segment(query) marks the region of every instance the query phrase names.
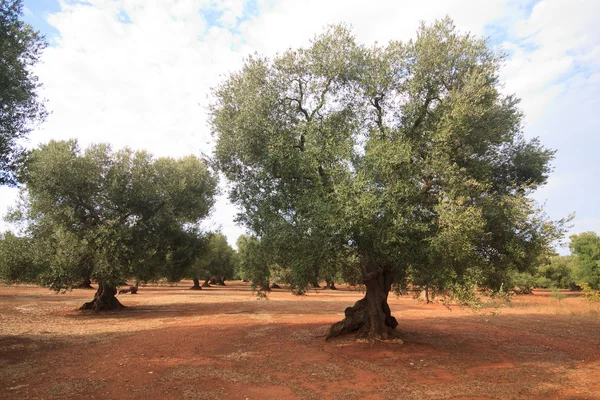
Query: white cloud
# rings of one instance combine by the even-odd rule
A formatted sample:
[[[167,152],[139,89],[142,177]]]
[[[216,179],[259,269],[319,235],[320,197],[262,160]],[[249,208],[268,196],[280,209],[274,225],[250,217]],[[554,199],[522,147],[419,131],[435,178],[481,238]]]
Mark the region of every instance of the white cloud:
[[[506,83],[506,91],[517,94],[522,100],[521,105],[526,115],[526,135],[531,136],[540,136],[544,145],[558,150],[554,162],[555,170],[551,175],[547,186],[536,192],[535,198],[545,203],[545,209],[553,219],[563,218],[575,210],[576,216],[570,234],[588,230],[600,231],[599,210],[595,201],[600,195],[600,187],[596,184],[600,171],[597,161],[597,150],[600,146],[600,124],[596,116],[600,105],[600,2],[592,0],[541,0],[534,5],[530,14],[521,13],[517,20],[504,24],[508,38],[502,46],[513,53],[503,72],[502,78]],[[563,254],[569,250],[562,249]]]
[[[251,19],[244,15],[244,0],[89,0],[88,4],[61,1],[62,11],[49,15],[48,22],[60,32],[60,38],[46,53],[37,71],[44,86],[43,92],[53,113],[43,127],[30,136],[31,146],[52,139],[78,138],[83,146],[96,142],[110,142],[117,148],[127,146],[146,149],[160,157],[212,151],[212,140],[206,122],[209,88],[219,82],[224,75],[239,68],[243,57],[256,51],[268,55],[305,44],[327,24],[344,22],[352,25],[359,41],[384,43],[391,39],[405,40],[413,37],[419,23],[450,15],[459,28],[481,35],[490,24],[500,24],[507,35],[505,46],[515,52],[503,73],[508,89],[524,98],[523,106],[533,122],[539,119],[548,105],[574,87],[575,81],[565,81],[562,77],[581,65],[599,67],[598,1],[542,1],[528,15],[527,8],[510,0],[435,0],[423,1],[373,0],[368,2],[349,0],[258,0],[260,13]],[[212,218],[216,226],[221,225],[232,245],[241,230],[233,225],[235,209],[221,197]],[[0,191],[0,211],[15,197]],[[218,21],[207,21],[200,10],[213,10],[218,17]],[[125,12],[130,23],[122,23]]]
[[[503,72],[502,78],[506,83],[506,92],[515,93],[522,98],[522,107],[525,111],[527,124],[531,124],[541,117],[545,108],[558,96],[565,91],[571,89],[564,84],[570,76],[580,74],[589,74],[589,70],[598,69],[600,65],[600,2],[593,0],[542,0],[534,5],[529,16],[523,14],[519,20],[505,23],[505,28],[510,39],[503,44],[503,48],[514,51]]]

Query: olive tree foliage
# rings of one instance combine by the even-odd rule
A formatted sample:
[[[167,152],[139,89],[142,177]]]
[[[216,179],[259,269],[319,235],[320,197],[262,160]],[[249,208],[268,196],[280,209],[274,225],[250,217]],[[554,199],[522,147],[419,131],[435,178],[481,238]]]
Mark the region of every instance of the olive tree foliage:
[[[578,280],[586,284],[593,289],[600,290],[600,237],[594,232],[585,232],[570,236],[570,249],[575,258]]]
[[[19,179],[26,184],[22,191],[20,205],[12,214],[12,221],[23,223],[26,237],[30,240],[40,273],[34,279],[40,283],[56,290],[73,287],[87,277],[99,281],[95,301],[85,304],[85,308],[100,309],[121,307],[114,297],[114,288],[129,278],[147,280],[165,277],[174,280],[181,278],[194,260],[200,246],[197,226],[208,214],[214,202],[217,179],[203,160],[190,156],[179,159],[167,158],[155,158],[146,152],[127,149],[114,151],[106,144],[92,145],[83,152],[75,141],[52,141],[32,151]]]
[[[224,280],[233,278],[235,263],[235,250],[228,244],[226,236],[220,233],[209,232],[202,236],[203,245],[200,251],[194,259],[186,273],[187,276],[194,280],[194,287],[191,289],[200,289],[199,279],[205,280],[204,286],[209,286],[208,281],[212,279],[217,283],[224,285]]]
[[[261,246],[260,240],[255,236],[242,234],[238,238],[236,244],[237,248],[236,267],[236,273],[241,279],[250,281],[254,291],[258,288],[268,290],[271,276],[271,271],[269,267],[269,259]]]
[[[368,46],[358,44],[347,26],[331,26],[306,48],[292,49],[271,59],[258,56],[249,57],[240,71],[233,73],[214,90],[211,124],[217,140],[215,161],[232,185],[230,199],[244,210],[237,218],[260,239],[261,247],[292,269],[296,284],[307,286],[331,258],[355,259],[343,269],[355,268],[366,287],[366,297],[345,311],[346,318],[331,328],[330,337],[349,332],[368,337],[387,338],[398,324],[387,306],[387,296],[394,283],[398,289],[410,284],[448,293],[468,293],[476,285],[499,291],[511,271],[523,269],[562,232],[559,225],[550,222],[527,195],[546,182],[554,152],[543,147],[537,139],[526,140],[521,132],[521,115],[516,97],[501,94],[498,73],[505,56],[489,47],[486,41],[458,31],[448,17],[418,30],[416,40]]]
[[[0,149],[0,185],[12,185],[16,184],[15,172],[25,153],[24,149],[19,145],[18,141],[26,136],[36,124],[44,120],[47,114],[43,102],[38,98],[37,91],[40,85],[37,78],[31,69],[39,60],[46,43],[43,37],[29,25],[19,20],[22,15],[23,4],[21,0],[0,0]]]
[[[0,235],[0,276],[6,283],[21,282],[30,282],[35,281],[39,274],[38,264],[36,263],[32,240],[27,237],[20,237],[10,232],[6,232]]]
[[[546,288],[575,289],[577,286],[577,265],[575,257],[571,256],[563,256],[556,254],[552,254],[545,258],[537,270],[536,277],[538,277],[537,286]]]

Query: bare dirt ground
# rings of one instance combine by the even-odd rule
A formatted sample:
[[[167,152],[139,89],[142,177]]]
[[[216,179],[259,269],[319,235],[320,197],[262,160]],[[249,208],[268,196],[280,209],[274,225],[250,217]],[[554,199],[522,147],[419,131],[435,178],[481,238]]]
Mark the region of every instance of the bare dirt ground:
[[[94,295],[92,290],[79,290],[57,295],[45,289],[32,286],[0,287],[0,399],[64,399],[87,398],[118,399],[474,399],[600,399],[600,305],[592,305],[573,293],[560,302],[545,292],[517,297],[497,315],[454,308],[450,311],[441,305],[419,303],[408,296],[389,299],[392,312],[400,324],[398,328],[405,343],[367,342],[344,338],[325,342],[324,336],[328,326],[342,318],[344,308],[353,304],[362,294],[342,286],[339,291],[315,290],[303,297],[296,297],[282,289],[269,294],[269,300],[257,300],[246,283],[228,282],[228,286],[195,291],[187,290],[190,285],[141,287],[138,295],[120,295],[120,301],[128,307],[125,311],[97,314],[74,310]]]

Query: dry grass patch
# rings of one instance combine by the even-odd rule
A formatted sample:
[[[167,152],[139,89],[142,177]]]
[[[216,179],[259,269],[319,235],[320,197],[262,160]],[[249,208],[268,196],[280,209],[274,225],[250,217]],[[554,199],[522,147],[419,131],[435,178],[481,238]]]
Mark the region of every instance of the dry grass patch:
[[[550,315],[560,315],[599,319],[600,317],[600,303],[591,303],[582,296],[571,296],[560,301],[548,296],[526,295],[521,295],[509,302],[506,308],[516,310],[529,312],[533,314]]]

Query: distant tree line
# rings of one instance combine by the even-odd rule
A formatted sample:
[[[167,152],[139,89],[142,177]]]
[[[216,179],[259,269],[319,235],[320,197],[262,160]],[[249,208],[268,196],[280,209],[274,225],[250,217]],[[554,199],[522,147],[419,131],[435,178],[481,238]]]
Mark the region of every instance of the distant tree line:
[[[515,273],[512,277],[512,284],[520,289],[520,293],[531,293],[534,288],[551,288],[580,290],[583,286],[595,290],[600,290],[600,237],[594,232],[585,232],[570,236],[570,245],[571,255],[562,256],[552,252],[546,252],[539,257],[538,262],[532,264],[529,270],[519,273]]]

